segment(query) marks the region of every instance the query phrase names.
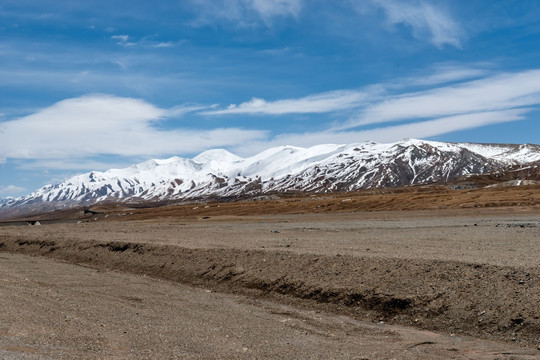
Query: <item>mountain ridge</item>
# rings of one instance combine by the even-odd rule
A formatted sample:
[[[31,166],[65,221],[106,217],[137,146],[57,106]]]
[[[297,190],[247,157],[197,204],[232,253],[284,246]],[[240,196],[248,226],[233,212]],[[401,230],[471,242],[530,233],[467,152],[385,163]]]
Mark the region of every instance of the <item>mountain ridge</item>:
[[[351,191],[382,187],[393,187],[437,183],[445,183],[469,176],[489,174],[528,165],[537,166],[540,161],[540,146],[531,144],[512,145],[506,144],[449,143],[411,139],[406,139],[398,142],[384,144],[372,142],[348,144],[326,144],[305,148],[290,146],[281,146],[268,149],[251,157],[242,158],[223,149],[214,149],[205,151],[191,159],[175,156],[165,159],[153,159],[122,169],[112,169],[102,172],[95,171],[75,176],[59,184],[45,186],[26,196],[0,201],[0,208],[4,211],[21,207],[44,206],[59,208],[74,205],[88,205],[106,201],[130,202],[198,199],[208,197],[231,197],[293,191],[320,192]]]

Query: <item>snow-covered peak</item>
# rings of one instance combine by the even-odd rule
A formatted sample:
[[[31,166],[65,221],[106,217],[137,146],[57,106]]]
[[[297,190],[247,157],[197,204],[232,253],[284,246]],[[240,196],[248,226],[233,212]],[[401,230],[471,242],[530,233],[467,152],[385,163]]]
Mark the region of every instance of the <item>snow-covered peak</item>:
[[[531,163],[540,161],[540,145],[465,144],[406,139],[395,143],[362,142],[353,144],[324,144],[306,148],[290,146],[281,146],[272,148],[247,158],[242,158],[222,149],[207,150],[192,159],[179,157],[149,160],[123,169],[113,169],[103,172],[96,171],[76,176],[59,184],[46,186],[25,197],[0,203],[2,207],[49,202],[86,204],[115,199],[125,201],[186,199],[204,197],[225,197],[285,191],[345,191],[379,187],[386,187],[443,182],[474,174],[480,175],[521,165],[539,166]]]
[[[232,163],[237,162],[243,160],[242,158],[224,149],[213,149],[202,152],[191,160],[200,163],[207,163],[211,161],[226,163]]]
[[[344,145],[325,144],[327,145],[320,145],[308,148],[304,148],[291,146],[282,146],[269,149],[247,159],[242,164],[244,169],[239,172],[245,176],[259,176],[263,178],[274,178],[300,171],[332,155],[345,147]]]
[[[467,143],[463,144],[458,144],[462,147],[474,152],[482,155],[487,158],[495,159],[499,161],[517,165],[522,164],[540,161],[540,145],[527,144],[517,145],[493,144],[482,144]]]

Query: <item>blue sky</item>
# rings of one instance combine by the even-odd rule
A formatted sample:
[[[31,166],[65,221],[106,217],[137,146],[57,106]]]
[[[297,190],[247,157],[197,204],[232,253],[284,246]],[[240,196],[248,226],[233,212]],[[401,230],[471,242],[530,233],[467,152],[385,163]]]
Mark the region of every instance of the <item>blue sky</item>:
[[[82,172],[127,166],[151,158],[162,158],[175,155],[190,157],[209,148],[225,148],[241,156],[252,155],[269,147],[288,144],[304,147],[322,143],[389,142],[408,137],[445,141],[519,143],[540,143],[540,2],[532,0],[421,1],[381,0],[229,0],[125,1],[3,0],[0,4],[0,197],[18,196]]]

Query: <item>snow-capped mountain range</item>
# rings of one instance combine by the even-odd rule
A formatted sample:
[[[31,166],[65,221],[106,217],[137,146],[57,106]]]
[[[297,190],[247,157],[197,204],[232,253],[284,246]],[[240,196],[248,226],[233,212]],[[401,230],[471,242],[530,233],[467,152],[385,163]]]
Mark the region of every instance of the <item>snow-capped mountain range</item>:
[[[210,197],[214,198],[293,191],[311,191],[315,192],[348,191],[380,187],[394,187],[419,184],[444,183],[469,175],[481,175],[517,166],[538,165],[540,161],[540,145],[517,145],[450,143],[407,139],[399,142],[384,144],[371,142],[343,145],[320,145],[307,148],[288,146],[274,147],[249,158],[242,158],[222,149],[206,151],[191,159],[176,157],[150,160],[124,169],[113,169],[103,172],[91,172],[73,177],[59,184],[46,186],[26,196],[0,202],[0,209],[48,204],[77,205],[92,204],[104,201],[143,201],[184,200]]]

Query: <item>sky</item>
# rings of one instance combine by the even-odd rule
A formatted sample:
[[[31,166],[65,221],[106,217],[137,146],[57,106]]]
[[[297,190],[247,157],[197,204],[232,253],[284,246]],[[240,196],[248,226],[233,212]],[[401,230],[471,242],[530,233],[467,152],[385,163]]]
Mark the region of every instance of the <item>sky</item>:
[[[222,148],[244,157],[281,144],[308,147],[324,143],[347,144],[367,141],[392,142],[407,138],[455,142],[512,143],[540,143],[540,2],[535,0],[326,0],[128,0],[69,1],[65,0],[1,0],[0,5],[0,198],[23,196],[47,184],[60,182],[79,173],[125,167],[153,158],[192,157],[207,149]]]

